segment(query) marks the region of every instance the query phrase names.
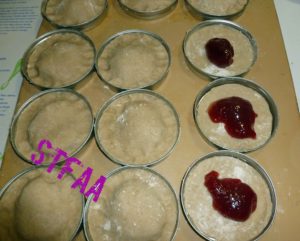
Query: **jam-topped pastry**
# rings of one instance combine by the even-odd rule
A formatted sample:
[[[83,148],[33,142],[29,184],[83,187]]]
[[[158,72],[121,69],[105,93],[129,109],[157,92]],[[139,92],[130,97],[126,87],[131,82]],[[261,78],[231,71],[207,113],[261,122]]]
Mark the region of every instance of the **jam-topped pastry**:
[[[250,102],[239,97],[229,97],[214,102],[209,106],[208,111],[210,118],[213,122],[218,123],[223,122],[226,130],[228,134],[235,138],[243,139],[244,138],[256,138],[256,133],[253,128],[256,116],[258,115],[253,111],[253,108]]]
[[[221,68],[224,68],[230,66],[233,62],[234,50],[232,46],[228,40],[223,38],[213,38],[208,41],[205,46],[206,52],[206,54],[209,60],[214,64]]]
[[[255,211],[257,203],[257,196],[253,190],[250,186],[244,183],[240,179],[234,178],[228,178],[218,179],[219,173],[215,171],[212,171],[205,175],[205,185],[212,196],[213,200],[213,207],[220,213],[225,217],[229,218],[236,221],[245,221],[250,217],[251,213]]]
[[[195,121],[201,133],[209,142],[220,148],[244,152],[252,151],[264,145],[270,138],[273,132],[273,114],[270,109],[268,99],[254,88],[250,88],[243,84],[239,84],[239,82],[226,84],[223,78],[225,84],[217,85],[218,80],[214,81],[205,92],[200,92],[197,98],[194,109]]]
[[[275,212],[275,202],[274,189],[270,181],[263,170],[257,167],[257,163],[241,154],[224,151],[211,153],[197,161],[189,168],[184,178],[181,189],[181,200],[186,218],[192,225],[198,234],[208,240],[236,241],[255,240],[263,233],[270,224]]]
[[[249,33],[239,26],[229,21],[210,20],[202,22],[191,29],[187,34],[185,38],[183,47],[185,56],[191,66],[199,72],[213,78],[234,76],[238,76],[243,74],[250,70],[256,59],[256,51],[257,51],[255,42],[253,38]]]

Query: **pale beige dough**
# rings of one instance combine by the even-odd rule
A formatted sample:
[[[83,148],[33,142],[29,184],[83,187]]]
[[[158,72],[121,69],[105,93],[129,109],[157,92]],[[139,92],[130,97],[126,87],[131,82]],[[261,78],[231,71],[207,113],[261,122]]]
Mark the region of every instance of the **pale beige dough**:
[[[121,3],[130,8],[137,11],[142,12],[154,12],[163,10],[167,8],[171,5],[174,4],[175,0],[142,0],[144,1],[136,0],[121,0]]]
[[[231,15],[240,12],[244,8],[248,1],[246,0],[188,0],[189,3],[196,9],[200,12],[206,14],[217,16],[222,16]]]
[[[238,84],[225,84],[211,89],[210,91],[203,96],[197,106],[196,115],[196,119],[203,134],[213,143],[225,149],[229,149],[244,152],[256,149],[268,141],[272,133],[273,123],[273,117],[266,99],[260,94],[251,88]],[[218,100],[233,96],[240,97],[250,102],[254,111],[257,115],[255,119],[254,128],[256,135],[255,139],[250,138],[240,139],[231,137],[226,131],[223,123],[214,123],[210,118],[208,114],[208,108],[210,104]]]
[[[101,116],[97,124],[97,133],[99,140],[103,147],[114,159],[126,164],[148,164],[157,160],[168,154],[177,141],[179,129],[177,120],[174,112],[169,105],[161,99],[150,94],[140,93],[130,93],[119,98],[112,102],[105,110]]]
[[[53,173],[49,174],[44,167],[26,173],[11,184],[0,200],[0,212],[1,216],[0,223],[0,237],[7,241],[56,241],[69,240],[75,233],[81,221],[83,203],[83,199],[79,191],[70,189],[74,180],[71,176],[67,175],[61,180],[57,179],[59,169],[54,169]]]
[[[165,181],[155,174],[149,171],[141,169],[126,169],[108,178],[102,193],[101,198],[99,203],[91,203],[88,210],[87,221],[88,229],[93,241],[106,241],[110,240],[127,241],[170,241],[176,228],[177,210],[176,198]]]
[[[116,87],[124,89],[140,88],[151,85],[162,79],[168,70],[169,64],[169,56],[166,49],[159,40],[147,34],[134,32],[121,35],[114,39],[106,45],[103,51],[99,56],[97,66],[98,64],[98,70],[104,80]]]
[[[106,0],[83,0],[85,1],[79,0],[48,0],[47,7],[46,5],[45,16],[52,21],[57,24],[65,26],[71,26],[83,24],[92,20],[99,16],[104,10],[106,5]]]
[[[50,92],[36,99],[28,105],[19,117],[14,127],[14,141],[18,150],[26,159],[30,160],[32,154],[38,152],[38,145],[41,140],[46,139],[50,141],[54,149],[59,148],[66,152],[70,157],[81,146],[88,137],[91,131],[93,122],[93,117],[88,105],[83,99],[71,92]],[[47,148],[43,148],[43,152],[47,154],[43,164],[49,163],[54,159],[49,155],[55,154],[53,150],[48,150]]]
[[[255,59],[255,54],[251,43],[248,37],[238,30],[223,24],[215,24],[200,28],[191,33],[186,41],[185,52],[186,56],[193,65],[198,69],[207,74],[221,77],[236,76],[240,75],[248,71],[252,65]],[[233,63],[229,66],[225,68],[221,68],[217,66],[210,62],[206,55],[205,45],[211,38],[224,38],[228,40],[233,47],[234,51]]]
[[[141,239],[145,240],[150,239],[157,239],[161,234],[161,229],[165,224],[165,209],[163,205],[160,201],[158,196],[153,190],[149,190],[148,185],[144,183],[141,183],[137,180],[129,180],[121,185],[120,189],[115,192],[114,197],[115,199],[111,202],[113,207],[113,215],[117,216],[121,219],[117,222],[123,229],[124,235],[132,239]],[[136,200],[134,203],[135,209],[133,209],[133,202],[129,202],[128,200]],[[144,212],[148,212],[148,216],[144,215]],[[128,215],[130,212],[130,216]]]
[[[204,236],[214,238],[215,240],[230,241],[238,241],[251,240],[259,234],[268,224],[271,217],[273,204],[271,200],[270,191],[265,180],[262,177],[254,168],[236,158],[225,156],[215,156],[200,162],[191,170],[186,180],[185,187],[183,191],[183,199],[186,212],[193,224]],[[213,208],[212,203],[212,198],[204,184],[205,175],[213,170],[217,171],[221,175],[217,178],[237,178],[251,187],[257,195],[257,205],[256,209],[245,222],[239,222],[226,218]]]
[[[94,62],[94,57],[95,55],[93,46],[88,41],[74,33],[55,33],[34,47],[33,51],[28,58],[28,63],[26,67],[26,71],[30,81],[42,87],[54,88],[63,87],[74,83],[78,81],[88,74],[92,70]]]

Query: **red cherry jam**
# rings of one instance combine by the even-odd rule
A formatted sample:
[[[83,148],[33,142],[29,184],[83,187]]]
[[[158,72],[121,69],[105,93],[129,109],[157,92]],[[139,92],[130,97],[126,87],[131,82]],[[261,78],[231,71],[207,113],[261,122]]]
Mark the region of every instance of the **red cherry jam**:
[[[225,124],[225,128],[228,134],[232,137],[242,139],[246,138],[250,138],[255,139],[256,137],[256,133],[253,128],[256,116],[258,115],[254,111],[252,106],[250,102],[239,97],[231,97],[227,98],[221,99],[212,103],[208,108],[208,113],[211,120],[215,123],[219,123],[221,122]]]
[[[255,211],[257,203],[257,196],[250,186],[244,183],[242,183],[240,179],[226,178],[222,179],[218,179],[219,173],[215,171],[212,171],[205,176],[205,185],[210,193],[213,199],[213,208],[217,210],[220,214],[227,218],[237,221],[246,221],[253,212]]]
[[[207,56],[210,61],[211,62],[217,66],[221,68],[224,68],[230,66],[233,62],[234,50],[232,46],[228,40],[223,38],[213,38],[208,41],[205,46]]]

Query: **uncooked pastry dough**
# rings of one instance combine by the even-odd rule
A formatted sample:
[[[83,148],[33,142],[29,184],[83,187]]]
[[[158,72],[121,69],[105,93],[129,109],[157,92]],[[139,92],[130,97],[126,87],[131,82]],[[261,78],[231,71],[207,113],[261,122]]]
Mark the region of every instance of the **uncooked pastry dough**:
[[[82,215],[83,199],[79,191],[70,189],[74,180],[71,176],[66,174],[62,180],[58,180],[57,177],[59,170],[55,168],[50,175],[45,168],[40,168],[26,173],[13,182],[5,192],[0,201],[0,211],[1,215],[0,224],[0,234],[1,240],[10,241],[53,241],[70,240],[78,229]]]
[[[100,142],[104,149],[113,159],[126,164],[148,164],[156,161],[168,154],[177,141],[179,129],[176,114],[173,110],[164,100],[146,92],[131,92],[116,99],[105,109],[99,119],[96,131]]]
[[[235,14],[239,12],[244,8],[248,1],[246,0],[195,0],[188,0],[189,4],[192,6],[197,10],[202,13],[215,16],[224,16],[231,15]]]
[[[204,236],[213,238],[214,240],[231,241],[238,241],[251,240],[255,237],[267,226],[269,221],[271,218],[273,204],[271,200],[270,191],[267,184],[260,174],[254,168],[238,159],[233,157],[225,156],[216,156],[204,160],[197,163],[190,172],[186,180],[183,191],[183,201],[186,213],[193,224]],[[213,208],[212,203],[212,198],[204,184],[205,175],[213,170],[217,171],[220,174],[219,178],[237,178],[251,187],[257,195],[257,205],[256,209],[247,220],[243,222],[239,222],[226,218]]]
[[[74,26],[86,23],[98,17],[104,11],[106,4],[106,0],[52,0],[48,0],[45,11],[45,15],[46,15],[48,19],[57,24],[63,26]]]
[[[196,113],[196,119],[203,134],[213,143],[223,148],[228,149],[245,152],[248,151],[253,150],[261,146],[268,141],[272,133],[273,121],[273,117],[266,99],[256,91],[251,88],[238,84],[225,84],[213,88],[203,96],[197,106]],[[215,123],[211,121],[207,111],[210,104],[218,100],[232,96],[236,96],[249,101],[252,105],[254,111],[257,115],[254,125],[254,130],[256,133],[256,139],[249,138],[241,139],[231,137],[225,129],[223,123]]]
[[[59,148],[64,151],[70,156],[80,147],[89,136],[93,125],[93,117],[88,105],[84,100],[72,92],[60,91],[55,91],[44,94],[36,99],[27,106],[17,120],[14,126],[14,142],[19,152],[29,161],[32,153],[38,153],[38,143],[44,139],[50,140],[54,149]],[[43,148],[43,152],[47,154],[45,162],[42,164],[50,163],[52,160],[51,154],[55,154],[54,150],[48,150],[47,148]]]
[[[129,241],[170,241],[174,234],[176,227],[177,211],[177,206],[176,199],[170,188],[163,179],[154,173],[143,169],[125,169],[109,177],[101,194],[100,203],[91,202],[88,210],[87,221],[88,229],[93,241],[106,241],[110,240]]]
[[[154,12],[161,11],[167,8],[173,4],[177,0],[142,0],[144,1],[136,0],[121,0],[120,2],[129,8],[139,12]]]
[[[255,59],[255,56],[253,48],[249,38],[240,31],[228,25],[215,23],[215,24],[206,26],[199,28],[190,34],[187,40],[186,39],[185,54],[186,56],[193,65],[198,69],[207,74],[221,77],[236,76],[240,75],[248,71],[252,65]],[[234,51],[233,63],[229,66],[225,68],[221,68],[217,66],[210,62],[206,55],[205,45],[211,38],[224,38],[228,40],[233,47]]]
[[[51,35],[36,45],[28,58],[28,63],[26,67],[26,71],[30,81],[42,87],[53,88],[64,87],[74,83],[86,76],[93,68],[95,54],[93,46],[87,40],[75,33],[58,33],[51,34]]]
[[[106,45],[103,51],[98,58],[98,70],[103,79],[107,82],[116,87],[123,89],[141,88],[152,85],[163,78],[168,71],[169,63],[169,55],[163,44],[157,39],[145,33],[134,32],[123,34],[115,38]]]

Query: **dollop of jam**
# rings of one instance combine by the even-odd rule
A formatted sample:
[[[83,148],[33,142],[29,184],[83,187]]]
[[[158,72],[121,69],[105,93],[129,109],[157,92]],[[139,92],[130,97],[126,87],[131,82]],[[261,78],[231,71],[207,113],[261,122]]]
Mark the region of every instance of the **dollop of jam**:
[[[213,199],[213,208],[217,210],[220,214],[227,218],[237,221],[246,221],[253,212],[255,211],[257,203],[257,196],[250,186],[244,183],[239,179],[227,178],[222,179],[218,179],[219,173],[215,171],[211,171],[210,173],[206,174],[205,179],[205,185],[210,193]]]
[[[254,125],[255,119],[257,115],[254,111],[252,106],[250,102],[242,98],[233,96],[227,98],[221,99],[210,104],[208,108],[208,113],[211,120],[215,123],[220,123],[220,122],[224,123],[227,132],[231,137],[242,139],[246,138],[250,138],[255,139],[256,137],[256,133],[254,130]]]
[[[224,68],[230,66],[233,62],[234,50],[232,46],[228,40],[223,38],[212,38],[207,42],[205,46],[206,54],[208,58],[212,63],[221,68]]]

